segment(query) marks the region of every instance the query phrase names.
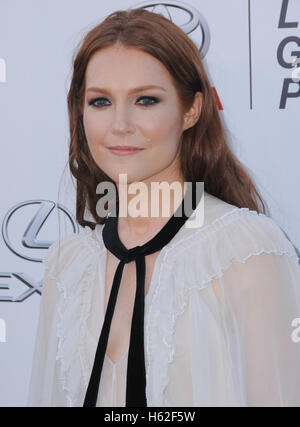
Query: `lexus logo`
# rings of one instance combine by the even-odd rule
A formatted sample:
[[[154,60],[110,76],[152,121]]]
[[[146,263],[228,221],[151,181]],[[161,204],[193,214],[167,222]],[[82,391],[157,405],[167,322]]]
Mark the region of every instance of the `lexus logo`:
[[[16,255],[27,260],[37,262],[42,262],[42,259],[28,256],[13,247],[12,243],[10,242],[8,230],[9,223],[12,219],[13,216],[18,210],[30,205],[39,205],[40,207],[29,223],[22,237],[22,245],[27,248],[38,249],[48,249],[53,242],[51,241],[37,241],[37,235],[56,205],[54,202],[45,200],[33,200],[29,201],[23,202],[11,208],[4,218],[2,226],[2,233],[3,239],[8,248]],[[62,210],[69,219],[73,227],[73,233],[78,232],[78,225],[72,214],[64,207],[59,204],[57,204],[58,209]]]
[[[5,243],[9,250],[19,257],[32,262],[42,262],[42,258],[27,255],[21,248],[29,248],[34,250],[41,249],[48,249],[54,241],[48,241],[38,240],[37,236],[42,227],[46,222],[56,206],[68,219],[72,227],[74,233],[80,232],[79,231],[78,223],[70,211],[61,205],[48,200],[29,200],[31,201],[22,202],[11,208],[5,216],[2,225],[2,235]],[[0,301],[20,302],[23,301],[35,292],[41,295],[42,287],[42,281],[34,281],[27,273],[5,272],[0,273],[0,277],[3,278],[10,279],[14,278],[29,288],[20,295],[16,297],[8,296],[0,296]],[[14,221],[14,217],[20,217],[20,211],[31,205],[37,205],[39,208],[30,220],[30,221],[24,232],[20,237],[21,249],[17,248],[12,242],[10,236],[10,223],[13,223],[14,229],[18,228],[16,224],[19,221]],[[10,289],[9,285],[0,285],[0,289]]]
[[[167,2],[157,1],[145,1],[128,8],[129,9],[141,8],[148,9],[152,12],[159,13],[173,22],[179,27],[188,35],[192,38],[195,44],[197,45],[203,59],[208,51],[210,43],[210,31],[206,20],[202,14],[195,8],[189,4],[179,1],[171,1]],[[187,15],[189,19],[186,23],[182,24],[178,23],[182,14]],[[191,37],[195,34],[196,35],[197,30],[200,30],[196,37]],[[200,45],[198,44],[200,38]]]

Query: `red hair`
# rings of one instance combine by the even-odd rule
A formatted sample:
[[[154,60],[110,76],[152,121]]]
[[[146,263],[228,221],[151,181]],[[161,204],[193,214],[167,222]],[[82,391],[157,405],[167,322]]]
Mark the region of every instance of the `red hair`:
[[[210,85],[202,60],[201,55],[193,41],[175,24],[161,15],[141,8],[116,11],[107,16],[105,20],[88,32],[82,41],[73,60],[73,73],[68,95],[68,107],[70,136],[69,157],[68,162],[71,173],[77,179],[76,198],[76,219],[81,226],[89,225],[93,229],[97,223],[103,224],[106,219],[97,215],[96,206],[99,197],[96,193],[96,186],[103,181],[114,182],[97,166],[90,153],[84,131],[82,110],[85,88],[85,73],[89,60],[94,53],[117,43],[143,51],[158,59],[166,68],[170,74],[181,102],[183,113],[190,109],[197,91],[203,92],[203,100],[200,117],[193,126],[183,132],[180,156],[182,174],[186,182],[204,182],[205,191],[235,206],[266,213],[263,201],[245,168],[235,156],[227,143],[214,92]],[[85,208],[89,210],[94,222],[84,219]]]

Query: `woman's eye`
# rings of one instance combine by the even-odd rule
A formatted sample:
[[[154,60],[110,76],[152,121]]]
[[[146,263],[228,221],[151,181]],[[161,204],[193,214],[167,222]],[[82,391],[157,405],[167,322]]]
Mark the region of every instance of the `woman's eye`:
[[[148,103],[146,104],[141,104],[144,105],[152,105],[157,103],[160,101],[155,97],[148,96],[150,97],[145,96],[140,98],[137,100],[142,100],[144,99],[152,101],[154,101],[149,104]]]
[[[148,106],[153,105],[159,102],[159,99],[155,97],[149,96],[144,96],[139,98],[138,98],[137,102],[138,101],[144,100],[151,101],[150,103],[143,103],[139,105]],[[104,97],[98,98],[100,97],[93,99],[87,103],[89,104],[87,105],[91,105],[95,107],[100,107],[108,105],[108,104],[100,102],[101,101],[108,101],[107,98],[102,98]]]
[[[92,99],[92,100],[88,102],[88,104],[96,107],[102,106],[105,104],[100,103],[100,105],[98,104],[99,105],[94,104],[99,101],[106,100],[106,98],[95,98],[97,99]]]

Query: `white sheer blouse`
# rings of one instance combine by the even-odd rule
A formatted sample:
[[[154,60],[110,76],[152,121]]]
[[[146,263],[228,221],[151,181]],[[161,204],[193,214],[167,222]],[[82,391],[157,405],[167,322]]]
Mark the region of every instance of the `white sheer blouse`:
[[[297,335],[295,319],[300,320],[300,266],[294,247],[271,218],[245,208],[238,208],[204,192],[204,224],[196,229],[183,226],[176,235],[161,251],[156,259],[148,292],[145,299],[145,333],[146,393],[148,406],[300,406],[300,327]],[[80,233],[69,235],[55,241],[46,252],[44,281],[28,399],[28,406],[82,406],[84,399],[104,318],[106,250],[102,238],[102,225],[97,225],[94,231],[86,226]],[[98,396],[97,406],[125,406],[128,347],[116,365],[105,355]]]

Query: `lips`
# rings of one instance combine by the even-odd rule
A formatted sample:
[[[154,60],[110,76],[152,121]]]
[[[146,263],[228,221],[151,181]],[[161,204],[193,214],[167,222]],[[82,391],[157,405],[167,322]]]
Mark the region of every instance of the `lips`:
[[[134,147],[129,147],[121,146],[123,147],[117,146],[119,147],[113,147],[109,148],[110,152],[117,155],[125,155],[136,154],[142,151],[143,149],[138,148]]]
[[[110,147],[110,149],[117,150],[126,150],[124,151],[131,150],[141,150],[142,148],[127,146],[113,146],[115,147]]]

